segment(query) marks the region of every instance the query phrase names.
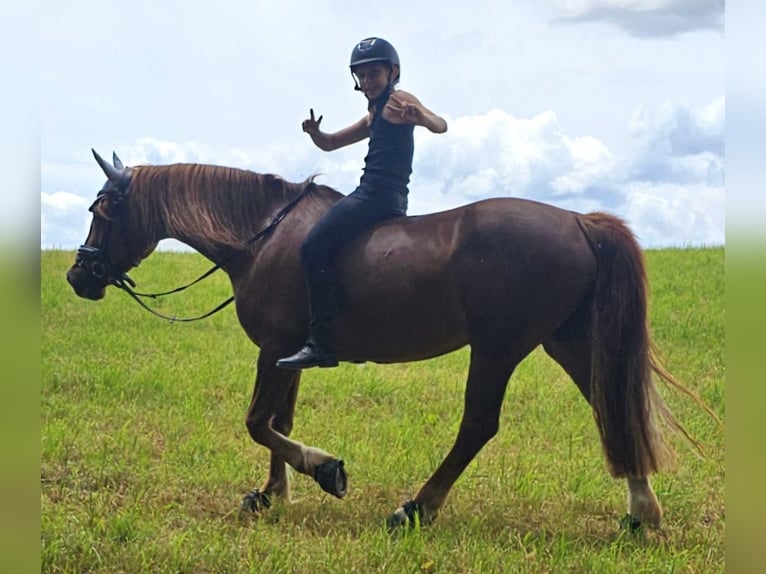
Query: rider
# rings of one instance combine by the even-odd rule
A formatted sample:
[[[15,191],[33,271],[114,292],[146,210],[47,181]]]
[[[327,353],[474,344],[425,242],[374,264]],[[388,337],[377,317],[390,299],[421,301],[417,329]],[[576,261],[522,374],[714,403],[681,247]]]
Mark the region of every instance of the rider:
[[[317,366],[332,367],[338,364],[334,348],[334,320],[336,312],[336,279],[334,267],[335,256],[344,245],[374,224],[389,218],[406,215],[409,177],[411,173],[414,146],[413,131],[415,125],[424,126],[435,134],[447,131],[447,121],[429,110],[412,94],[393,88],[400,78],[399,58],[393,46],[382,38],[370,37],[356,44],[351,54],[350,67],[356,90],[362,91],[368,101],[368,113],[351,126],[334,133],[321,132],[319,128],[323,115],[316,119],[312,108],[309,119],[303,120],[302,129],[309,135],[316,146],[325,151],[331,151],[369,138],[368,150],[359,186],[350,194],[340,199],[326,212],[309,233],[301,247],[301,260],[307,276],[310,307],[310,335],[302,348],[296,354],[276,361],[279,367],[299,369]]]

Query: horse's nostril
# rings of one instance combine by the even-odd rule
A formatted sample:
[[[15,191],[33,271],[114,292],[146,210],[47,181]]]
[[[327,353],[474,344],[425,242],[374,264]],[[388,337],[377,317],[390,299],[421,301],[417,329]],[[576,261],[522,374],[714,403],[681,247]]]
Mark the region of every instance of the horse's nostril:
[[[98,262],[93,262],[91,266],[91,272],[95,277],[100,279],[104,277],[106,272],[104,265]]]

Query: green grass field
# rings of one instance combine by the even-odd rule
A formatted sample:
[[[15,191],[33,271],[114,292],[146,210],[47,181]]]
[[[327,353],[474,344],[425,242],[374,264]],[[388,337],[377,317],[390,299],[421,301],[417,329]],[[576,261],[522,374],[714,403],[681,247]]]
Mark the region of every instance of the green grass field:
[[[699,458],[680,438],[672,438],[680,456],[677,471],[657,476],[652,482],[666,514],[662,528],[632,534],[619,530],[618,521],[626,511],[626,485],[608,476],[589,407],[559,366],[539,348],[518,367],[507,391],[498,435],[483,449],[456,484],[436,523],[392,538],[384,528],[384,519],[402,502],[412,497],[450,449],[460,421],[468,349],[427,362],[395,365],[343,365],[337,369],[308,371],[303,378],[292,437],[343,457],[349,474],[349,495],[341,501],[325,494],[311,478],[293,473],[293,502],[278,504],[261,517],[239,515],[241,496],[264,480],[269,462],[268,452],[251,441],[243,422],[252,389],[258,349],[249,342],[230,308],[202,322],[175,325],[150,316],[125,295],[111,288],[103,302],[78,299],[63,277],[74,258],[73,252],[45,251],[41,253],[42,385],[41,408],[41,552],[43,572],[310,572],[314,573],[381,572],[443,573],[448,572],[724,572],[724,431],[690,400],[661,386],[663,394],[681,422],[706,447],[707,459]],[[723,248],[657,250],[646,252],[651,291],[650,317],[654,338],[671,373],[692,389],[724,420],[724,252]],[[210,264],[196,253],[156,253],[131,274],[144,291],[171,288],[207,269]],[[227,278],[214,276],[189,292],[161,300],[158,309],[181,317],[205,311],[230,295]]]

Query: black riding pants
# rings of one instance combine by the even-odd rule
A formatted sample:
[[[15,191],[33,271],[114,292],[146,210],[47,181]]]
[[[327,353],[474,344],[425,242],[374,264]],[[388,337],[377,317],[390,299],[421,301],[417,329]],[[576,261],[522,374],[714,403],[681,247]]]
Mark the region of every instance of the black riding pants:
[[[401,196],[370,197],[361,187],[344,197],[332,206],[316,224],[305,239],[301,247],[301,258],[309,285],[332,285],[336,283],[335,270],[335,259],[341,248],[375,223],[394,217],[406,215],[406,198],[403,206]]]

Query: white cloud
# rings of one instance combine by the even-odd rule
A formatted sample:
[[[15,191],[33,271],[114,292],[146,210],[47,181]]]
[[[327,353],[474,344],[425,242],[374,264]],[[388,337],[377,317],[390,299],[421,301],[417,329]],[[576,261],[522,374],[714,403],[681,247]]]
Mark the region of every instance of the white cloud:
[[[130,146],[124,151],[120,150],[117,154],[130,165],[150,164],[157,165],[179,163],[215,163],[214,156],[214,150],[204,144],[194,141],[180,142],[166,141],[151,137],[144,137],[137,139],[134,145]]]
[[[88,200],[74,194],[62,191],[50,194],[46,193],[41,193],[41,248],[71,248],[84,242],[89,227],[90,215],[86,209],[89,204]]]
[[[602,181],[608,178],[609,173],[614,169],[614,161],[607,147],[596,138],[588,136],[574,139],[566,138],[564,143],[569,150],[572,160],[572,170],[555,178],[550,185],[557,193],[580,193],[595,182]]]
[[[494,109],[483,115],[461,117],[451,123],[448,133],[443,136],[424,135],[417,141],[413,183],[417,186],[422,179],[443,182],[444,195],[460,197],[463,202],[489,195],[541,198],[570,193],[579,193],[594,179],[600,178],[608,171],[612,160],[605,145],[593,137],[571,138],[564,134],[553,111],[543,112],[529,119],[519,119],[501,110]]]
[[[632,182],[625,185],[626,200],[621,215],[629,221],[641,244],[658,246],[715,245],[723,245],[725,238],[725,195],[722,187],[704,185],[654,184],[647,182]]]
[[[42,206],[54,212],[61,213],[66,213],[70,211],[74,208],[79,208],[87,205],[87,200],[77,195],[66,192],[60,191],[52,194],[42,193]]]
[[[592,136],[567,135],[553,111],[546,111],[529,118],[518,118],[498,108],[483,114],[449,118],[449,131],[441,136],[417,129],[409,211],[412,215],[440,211],[489,197],[508,196],[529,198],[581,212],[606,210],[626,218],[646,246],[724,243],[724,164],[725,98],[718,98],[698,110],[675,102],[637,108],[628,125],[634,146],[628,153],[617,156],[600,140]],[[198,142],[180,143],[142,137],[119,154],[127,164],[187,162],[213,163],[278,174],[295,181],[316,173],[324,174],[319,180],[347,194],[355,188],[361,174],[365,143],[328,154],[318,150],[304,137],[295,143],[256,148],[218,148]],[[80,243],[86,225],[79,215],[74,230],[64,226],[67,220],[84,211],[87,200],[73,194],[61,192],[43,196],[42,244]]]
[[[616,26],[635,36],[642,37],[654,37],[671,36],[681,33],[697,30],[723,30],[724,22],[724,0],[562,0],[555,3],[561,14],[559,21],[580,22],[606,22]]]
[[[640,240],[648,245],[687,244],[724,244],[725,237],[725,98],[720,96],[699,110],[676,103],[666,103],[654,108],[643,106],[635,111],[630,121],[630,130],[637,147],[628,160],[624,179],[625,203],[622,210],[640,232]]]
[[[452,207],[489,196],[514,196],[535,199],[578,211],[606,210],[625,217],[637,232],[645,246],[692,244],[722,244],[724,240],[725,165],[724,158],[724,98],[718,98],[698,111],[674,102],[655,107],[642,107],[633,114],[630,125],[635,147],[629,154],[616,158],[602,141],[590,136],[573,137],[565,134],[553,112],[545,112],[530,119],[518,119],[500,110],[493,110],[484,115],[459,118],[453,122],[447,136],[422,135],[418,144],[411,197],[411,212],[429,212]]]
[[[657,108],[642,106],[635,110],[630,121],[630,130],[633,137],[644,142],[644,146],[654,145],[664,139],[667,146],[667,151],[674,155],[707,150],[723,154],[725,131],[725,97],[719,97],[697,112],[678,102],[668,102]]]
[[[640,107],[633,114],[630,124],[630,132],[638,148],[634,155],[631,178],[652,181],[667,181],[692,183],[703,181],[712,185],[723,186],[725,173],[724,161],[725,145],[725,100],[722,96],[698,111],[677,103],[666,103],[657,108]]]
[[[443,137],[422,133],[416,142],[416,154],[411,191],[411,213],[425,213],[453,207],[487,197],[508,196],[529,198],[554,204],[567,209],[582,211],[612,208],[622,202],[613,184],[617,161],[604,143],[592,136],[572,137],[564,132],[554,111],[545,111],[529,119],[517,118],[501,110],[492,110],[485,115],[457,118]]]
[[[309,159],[310,146],[275,144],[265,148],[250,148],[216,147],[197,141],[173,142],[150,137],[144,137],[117,153],[127,165],[138,165],[142,164],[159,165],[177,163],[204,163],[248,169],[262,173],[276,173],[288,179],[302,179],[316,172],[296,175],[292,173],[298,165],[304,165]]]

